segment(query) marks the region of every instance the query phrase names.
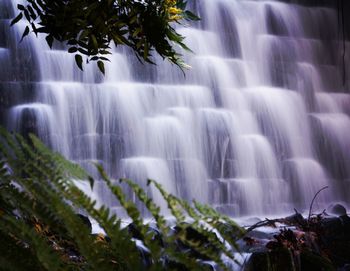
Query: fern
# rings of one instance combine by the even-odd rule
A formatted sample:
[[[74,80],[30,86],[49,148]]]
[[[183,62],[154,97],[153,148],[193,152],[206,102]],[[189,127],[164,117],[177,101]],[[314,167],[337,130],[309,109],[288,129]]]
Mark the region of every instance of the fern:
[[[154,185],[165,199],[172,214],[176,219],[175,228],[168,224],[160,209],[140,186],[130,180],[121,179],[119,184],[113,183],[101,166],[96,165],[102,179],[131,219],[138,238],[148,250],[147,255],[147,263],[128,228],[122,227],[122,220],[111,213],[108,207],[100,206],[75,185],[74,180],[87,180],[93,189],[95,181],[82,167],[67,160],[60,154],[52,151],[33,135],[26,139],[18,135],[12,135],[0,127],[0,240],[4,243],[0,247],[0,270],[33,270],[38,271],[53,270],[99,270],[103,271],[118,270],[124,271],[151,270],[207,270],[203,259],[213,261],[224,270],[228,269],[221,258],[223,254],[233,259],[233,253],[227,246],[227,241],[233,248],[237,248],[236,241],[244,233],[231,219],[218,213],[210,207],[194,202],[193,205],[166,192],[159,183],[149,180],[148,186]],[[120,183],[125,183],[149,212],[157,225],[157,231],[151,229],[151,224],[145,222],[138,206],[127,198]],[[78,210],[87,214],[97,222],[109,238],[103,238],[93,235],[77,214]],[[191,230],[204,238],[201,240],[189,235]],[[185,221],[191,217],[191,222]],[[17,260],[17,255],[22,258]],[[183,246],[189,249],[184,250]]]
[[[229,257],[229,258],[234,259],[232,254],[225,246],[224,242],[222,242],[214,232],[216,225],[212,223],[210,223],[210,219],[198,212],[190,206],[187,202],[183,201],[172,195],[167,193],[160,185],[154,181],[150,180],[156,187],[167,201],[170,209],[171,209],[174,216],[176,217],[180,227],[180,232],[185,233],[180,236],[181,241],[192,248],[192,249],[217,263],[223,270],[227,270],[227,268],[217,252],[219,251],[223,253]],[[208,240],[210,244],[209,246],[203,247],[201,243],[192,242],[186,237],[186,232],[189,227],[193,228],[200,234]],[[183,210],[187,212],[187,214],[195,221],[190,225],[186,225],[182,222],[185,217]],[[207,222],[208,227],[209,226],[214,230],[209,230],[202,222]]]

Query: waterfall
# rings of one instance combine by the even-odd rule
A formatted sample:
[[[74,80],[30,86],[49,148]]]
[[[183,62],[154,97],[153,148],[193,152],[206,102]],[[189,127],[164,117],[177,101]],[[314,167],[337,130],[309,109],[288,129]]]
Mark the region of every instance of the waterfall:
[[[9,129],[25,133],[34,132],[54,149],[86,168],[97,177],[93,162],[101,163],[113,179],[131,178],[145,188],[147,178],[155,179],[169,192],[189,200],[194,199],[208,203],[222,212],[233,216],[274,214],[298,208],[307,208],[316,192],[327,184],[330,188],[319,196],[315,206],[321,208],[334,201],[345,201],[349,198],[350,170],[350,96],[342,77],[342,42],[339,35],[337,12],[333,7],[312,7],[276,1],[200,0],[191,5],[203,19],[199,22],[177,28],[186,38],[185,42],[195,53],[182,52],[184,59],[192,68],[185,75],[177,68],[156,56],[156,66],[140,63],[128,48],[114,48],[110,63],[106,64],[106,77],[102,76],[94,64],[87,65],[83,73],[76,67],[73,56],[67,53],[59,43],[51,51],[42,37],[29,36],[19,44],[25,21],[9,28],[9,22],[15,15],[15,4],[8,0],[0,0],[0,122]],[[100,204],[106,204],[119,213],[119,204],[109,195],[102,181],[97,183],[92,194]],[[164,204],[155,190],[147,189],[159,204]],[[350,42],[346,41],[346,63],[350,63]]]

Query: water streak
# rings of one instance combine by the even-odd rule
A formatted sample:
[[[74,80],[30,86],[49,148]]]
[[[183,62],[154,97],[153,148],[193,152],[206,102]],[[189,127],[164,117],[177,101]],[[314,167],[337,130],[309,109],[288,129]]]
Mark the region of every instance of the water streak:
[[[187,199],[197,199],[211,204],[219,210],[232,215],[262,214],[291,211],[293,207],[306,208],[317,191],[327,184],[332,188],[317,199],[318,207],[335,200],[346,200],[349,195],[344,189],[350,180],[350,136],[350,97],[342,85],[340,61],[336,11],[330,8],[313,8],[273,1],[202,0],[197,3],[197,11],[203,20],[191,26],[177,29],[185,36],[187,45],[194,50],[195,54],[184,52],[184,59],[193,67],[184,75],[176,68],[156,57],[157,66],[141,65],[128,49],[115,49],[104,78],[94,65],[87,66],[84,72],[78,70],[71,55],[60,49],[50,50],[43,38],[28,37],[23,44],[17,44],[25,24],[21,23],[5,33],[6,44],[0,43],[0,60],[27,67],[8,73],[0,67],[1,110],[7,128],[24,132],[35,132],[54,148],[68,157],[93,171],[92,162],[101,162],[113,179],[124,177],[134,179],[145,188],[147,178],[156,179],[170,192]],[[118,211],[118,203],[112,200],[102,183],[98,183],[93,196]],[[148,190],[160,205],[164,204],[155,190]],[[10,19],[2,15],[1,28]],[[11,0],[1,0],[0,5],[7,3]]]

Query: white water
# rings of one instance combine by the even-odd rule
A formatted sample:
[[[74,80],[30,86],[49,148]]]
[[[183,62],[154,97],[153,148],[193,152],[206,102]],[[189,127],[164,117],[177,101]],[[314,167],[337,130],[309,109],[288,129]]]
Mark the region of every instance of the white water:
[[[184,77],[179,69],[157,58],[157,66],[140,65],[128,49],[116,49],[107,68],[107,75],[103,78],[94,65],[86,66],[84,73],[77,70],[72,55],[60,50],[50,50],[43,39],[36,39],[33,35],[18,45],[23,23],[7,31],[7,45],[0,49],[0,59],[10,62],[8,54],[17,56],[20,65],[27,65],[23,58],[28,57],[35,67],[27,66],[17,77],[6,73],[6,69],[0,68],[0,81],[4,87],[0,91],[17,91],[5,108],[5,122],[9,129],[35,131],[49,144],[68,158],[78,162],[94,172],[92,162],[101,162],[113,178],[128,177],[145,186],[147,178],[155,179],[169,191],[181,197],[210,203],[221,211],[236,216],[285,212],[297,207],[302,209],[308,206],[315,193],[327,184],[331,188],[319,196],[315,206],[321,207],[332,201],[345,201],[349,196],[347,186],[350,182],[350,120],[349,115],[350,96],[342,85],[340,58],[341,54],[336,11],[329,8],[311,8],[271,1],[199,0],[197,11],[203,19],[200,23],[178,30],[187,37],[186,43],[196,54],[184,53],[184,58],[192,67]],[[111,199],[102,184],[98,183],[93,196],[119,211],[117,202]],[[159,203],[163,204],[156,192],[149,190]],[[11,0],[0,0],[3,4]],[[37,73],[27,71],[34,68]]]

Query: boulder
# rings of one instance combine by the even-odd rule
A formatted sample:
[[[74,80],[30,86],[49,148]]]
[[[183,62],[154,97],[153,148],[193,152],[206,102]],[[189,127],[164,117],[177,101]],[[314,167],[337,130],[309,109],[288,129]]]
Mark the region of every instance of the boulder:
[[[278,249],[267,251],[269,250],[264,250],[258,251],[253,253],[248,261],[248,262],[244,268],[244,271],[297,271],[295,261],[292,254],[290,250],[286,248],[278,248]]]
[[[328,212],[331,214],[338,216],[342,216],[347,215],[347,211],[345,207],[342,205],[338,203],[334,205],[332,205],[328,208]]]
[[[86,225],[90,232],[92,231],[92,225],[89,218],[88,217],[81,214],[77,214],[77,215],[82,221],[84,225]]]
[[[336,269],[328,259],[319,255],[316,254],[309,251],[303,251],[300,255],[300,270],[303,271],[336,271]]]

